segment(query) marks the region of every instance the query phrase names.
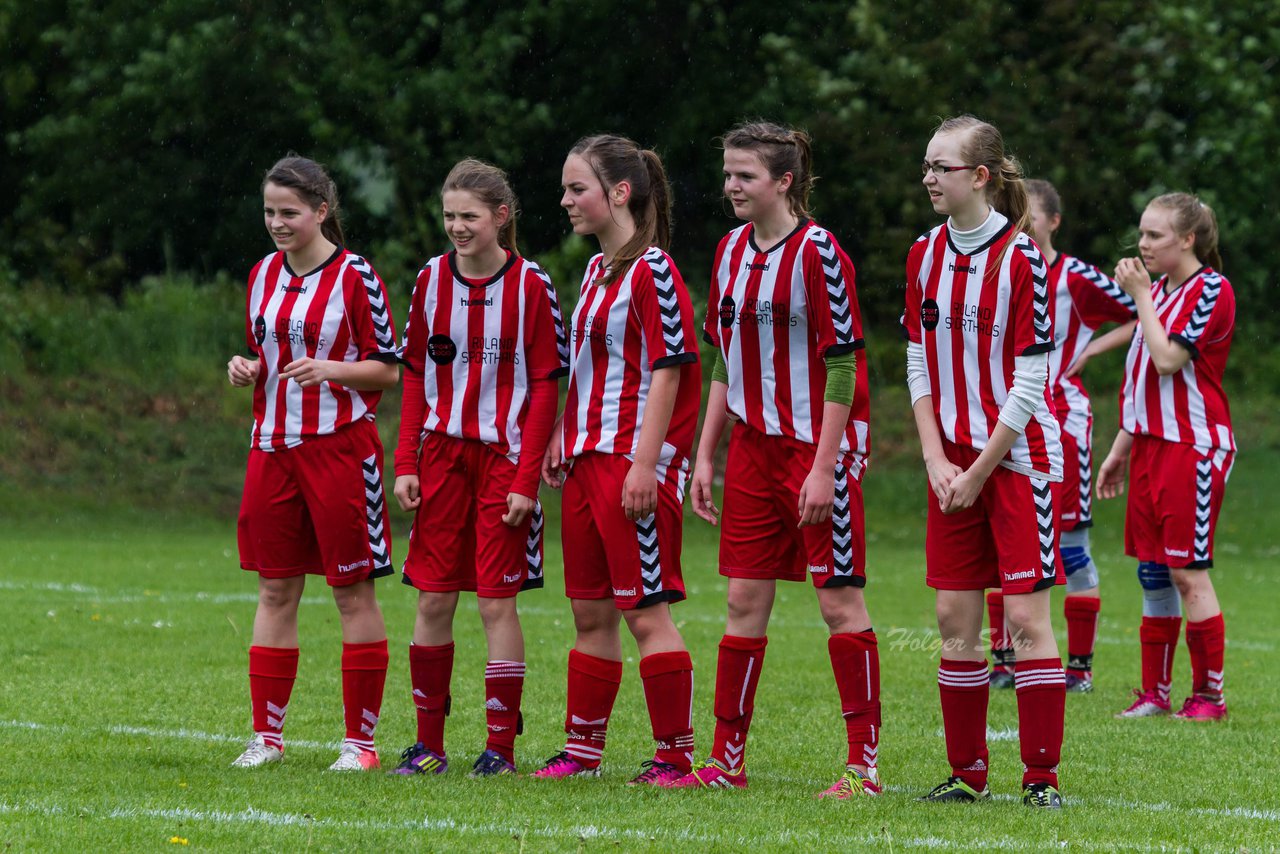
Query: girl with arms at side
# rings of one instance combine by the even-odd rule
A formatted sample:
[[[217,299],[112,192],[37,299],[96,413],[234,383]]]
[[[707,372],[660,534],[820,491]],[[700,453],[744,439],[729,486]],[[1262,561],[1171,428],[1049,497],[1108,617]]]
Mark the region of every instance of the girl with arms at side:
[[[472,776],[504,775],[515,772],[514,742],[522,727],[520,709],[525,673],[524,641],[515,601],[519,591],[542,586],[542,510],[537,500],[539,474],[557,407],[556,378],[567,372],[567,345],[555,290],[543,269],[518,254],[516,240],[517,201],[504,172],[486,163],[467,158],[454,166],[442,186],[443,222],[454,250],[429,260],[418,276],[404,335],[405,390],[396,460],[395,496],[402,509],[416,513],[403,580],[418,590],[418,611],[408,658],[418,725],[416,742],[402,753],[398,774],[442,773],[447,767],[444,736],[454,658],[452,627],[460,590],[475,591],[488,646],[485,680],[487,744],[473,765]]]

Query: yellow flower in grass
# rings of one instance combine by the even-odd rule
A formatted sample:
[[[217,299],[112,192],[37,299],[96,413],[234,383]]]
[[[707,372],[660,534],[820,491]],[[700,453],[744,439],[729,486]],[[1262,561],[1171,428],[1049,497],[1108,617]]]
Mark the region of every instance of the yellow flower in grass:
[[[190,844],[187,838],[176,836],[172,836],[169,840],[169,844],[181,845],[185,846]]]

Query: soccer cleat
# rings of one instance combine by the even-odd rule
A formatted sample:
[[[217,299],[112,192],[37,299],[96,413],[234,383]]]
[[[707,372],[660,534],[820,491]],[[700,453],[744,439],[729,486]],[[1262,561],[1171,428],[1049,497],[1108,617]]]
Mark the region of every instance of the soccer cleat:
[[[516,774],[516,768],[514,764],[496,751],[487,748],[479,756],[473,765],[473,769],[468,776],[472,778],[493,777]]]
[[[1196,695],[1186,699],[1181,710],[1173,714],[1173,718],[1181,720],[1208,721],[1225,720],[1228,716],[1227,708],[1224,700],[1216,701]]]
[[[426,774],[442,774],[447,770],[448,764],[446,757],[425,748],[422,742],[417,742],[402,752],[400,764],[390,773],[403,775]]]
[[[1057,788],[1047,783],[1037,782],[1027,784],[1023,789],[1023,804],[1031,807],[1053,809],[1061,809],[1063,805],[1063,799]]]
[[[821,798],[833,798],[839,800],[843,800],[861,796],[878,796],[882,790],[875,769],[869,769],[865,774],[850,765],[837,781],[829,788],[817,796]]]
[[[1010,689],[1015,687],[1015,679],[1013,670],[1004,666],[998,665],[992,668],[989,679],[990,688],[995,689]]]
[[[1156,691],[1142,691],[1134,688],[1133,693],[1137,699],[1126,709],[1116,714],[1116,718],[1139,718],[1159,715],[1169,713],[1170,705],[1167,699],[1162,699]]]
[[[642,762],[642,771],[627,783],[628,786],[649,785],[660,787],[668,787],[686,774],[675,765],[654,759]]]
[[[341,746],[339,756],[329,768],[330,771],[371,771],[380,769],[380,763],[376,750],[365,750],[354,744],[345,743]]]
[[[251,768],[282,761],[283,757],[282,749],[266,745],[264,737],[260,734],[255,734],[247,744],[242,754],[231,763],[232,767],[243,768]]]
[[[1065,673],[1065,679],[1066,691],[1069,693],[1089,693],[1093,691],[1092,673],[1088,671],[1078,674],[1070,672]]]
[[[741,789],[747,787],[747,778],[745,772],[745,764],[735,772],[730,772],[714,759],[710,759],[690,772],[668,784],[666,788],[736,788]]]
[[[951,776],[944,782],[922,797],[916,799],[920,801],[964,803],[970,803],[990,799],[990,790],[985,784],[981,790],[975,790],[961,778],[956,776]]]
[[[562,779],[570,777],[600,777],[600,767],[589,768],[585,766],[565,751],[561,751],[546,761],[543,767],[537,771],[533,772],[532,777],[540,779]]]

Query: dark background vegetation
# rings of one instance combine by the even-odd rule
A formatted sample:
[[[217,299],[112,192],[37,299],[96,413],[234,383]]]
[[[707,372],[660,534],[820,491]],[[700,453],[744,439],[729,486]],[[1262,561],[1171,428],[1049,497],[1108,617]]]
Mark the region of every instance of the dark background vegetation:
[[[1270,399],[1278,389],[1275,190],[1280,174],[1280,5],[1272,2],[940,2],[581,2],[229,2],[225,0],[0,0],[0,473],[11,486],[222,509],[235,503],[247,431],[249,398],[226,389],[222,365],[239,344],[244,275],[269,248],[260,220],[259,178],[278,156],[292,149],[326,162],[340,186],[348,241],[380,269],[401,323],[416,268],[446,246],[436,213],[439,183],[457,157],[476,155],[508,168],[522,201],[521,248],[547,266],[569,296],[588,248],[568,234],[557,204],[563,153],[583,133],[622,132],[662,152],[675,188],[677,225],[673,252],[700,303],[716,239],[733,224],[720,205],[718,135],[744,117],[763,116],[805,128],[814,136],[820,182],[814,198],[817,218],[838,236],[855,261],[869,336],[881,448],[899,447],[901,355],[895,332],[906,247],[936,220],[919,185],[918,162],[937,118],[968,110],[996,123],[1030,175],[1055,181],[1066,206],[1059,246],[1109,269],[1132,245],[1137,217],[1149,197],[1174,188],[1196,192],[1219,211],[1224,263],[1241,308],[1229,390],[1235,402]],[[384,430],[393,430],[397,392],[384,406]],[[1110,373],[1093,380],[1109,396],[1116,382]]]

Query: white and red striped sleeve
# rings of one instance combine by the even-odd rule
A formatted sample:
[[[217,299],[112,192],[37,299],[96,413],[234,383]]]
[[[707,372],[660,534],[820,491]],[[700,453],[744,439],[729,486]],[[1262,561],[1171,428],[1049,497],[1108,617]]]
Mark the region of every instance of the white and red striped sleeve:
[[[829,233],[819,228],[812,228],[805,246],[803,261],[808,320],[816,342],[818,359],[846,354],[863,348],[864,344],[860,314],[856,299],[854,266],[848,256]]]
[[[394,457],[395,476],[416,475],[418,470],[418,453],[422,438],[426,404],[424,377],[427,346],[427,339],[430,333],[424,314],[425,298],[431,277],[430,264],[417,276],[398,356],[405,369],[405,376],[402,385],[402,400],[398,441]]]
[[[1136,317],[1136,307],[1132,298],[1121,289],[1117,283],[1094,266],[1074,257],[1068,257],[1065,261],[1066,265],[1067,281],[1073,307],[1083,324],[1091,329],[1096,329],[1108,322],[1123,323]]]
[[[698,357],[698,347],[694,331],[691,305],[683,279],[669,256],[659,249],[649,249],[643,258],[643,263],[637,265],[631,281],[633,309],[636,313],[647,350],[650,370],[655,370],[696,361]]]
[[[1049,294],[1047,264],[1037,245],[1025,233],[1017,233],[1009,250],[1013,256],[1010,260],[1010,295],[1009,318],[1012,326],[1013,356],[1026,356],[1049,352],[1054,349],[1052,305]]]
[[[347,316],[357,353],[357,360],[374,360],[393,363],[397,361],[398,350],[394,333],[393,320],[384,284],[372,266],[361,256],[353,256],[347,266],[343,284],[345,299],[348,311]]]

